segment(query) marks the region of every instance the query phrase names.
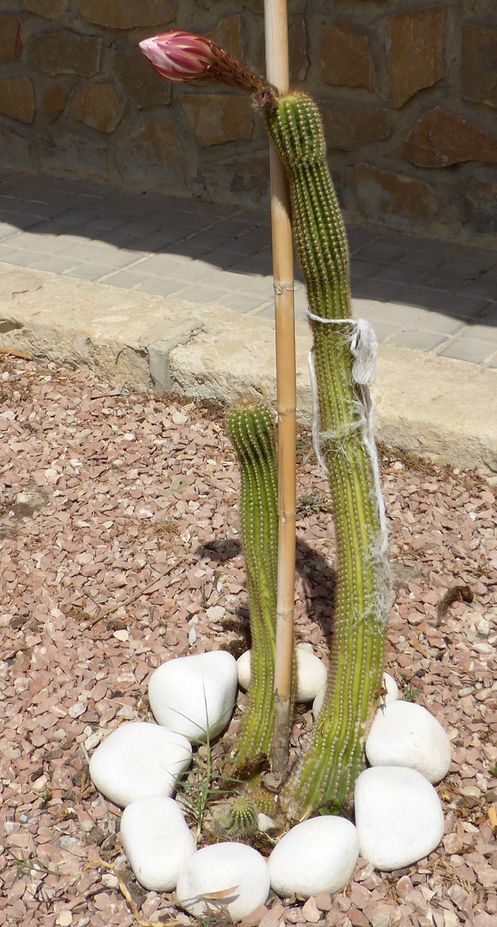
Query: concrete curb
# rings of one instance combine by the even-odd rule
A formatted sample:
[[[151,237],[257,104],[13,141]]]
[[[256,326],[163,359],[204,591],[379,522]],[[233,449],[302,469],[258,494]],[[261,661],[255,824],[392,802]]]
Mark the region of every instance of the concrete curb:
[[[88,368],[113,385],[227,402],[249,392],[273,399],[275,388],[273,325],[268,319],[236,315],[225,309],[199,307],[173,298],[154,297],[138,292],[0,263],[0,346],[30,353],[36,359]],[[475,365],[386,345],[380,347],[377,382],[374,389],[378,437],[388,445],[440,463],[463,468],[480,468],[497,473],[497,370],[483,370]],[[297,327],[298,354],[297,363],[299,416],[309,424],[311,401],[307,365],[310,335],[306,327]]]

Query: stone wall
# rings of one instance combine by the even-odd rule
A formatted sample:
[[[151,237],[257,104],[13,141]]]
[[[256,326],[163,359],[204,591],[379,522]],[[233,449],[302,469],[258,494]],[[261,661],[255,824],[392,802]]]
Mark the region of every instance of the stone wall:
[[[267,152],[264,134],[248,100],[218,86],[168,85],[158,79],[136,48],[140,38],[175,27],[206,33],[256,69],[263,70],[263,0],[0,0],[0,168],[87,178],[131,189],[146,189],[257,204],[267,197]],[[489,0],[290,0],[290,35],[293,85],[311,90],[322,106],[334,176],[349,217],[436,235],[472,238],[477,234],[489,244],[497,244],[497,4]]]

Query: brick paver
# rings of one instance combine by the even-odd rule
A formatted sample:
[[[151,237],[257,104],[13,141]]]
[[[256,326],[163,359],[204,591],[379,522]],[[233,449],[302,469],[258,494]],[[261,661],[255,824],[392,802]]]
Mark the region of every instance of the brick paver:
[[[164,296],[174,295],[203,306],[221,306],[239,314],[270,316],[273,312],[269,211],[155,195],[119,192],[93,183],[1,173],[0,178],[0,261],[59,274]],[[494,368],[497,363],[497,252],[448,242],[434,241],[374,227],[350,227],[349,238],[352,260],[352,285],[357,314],[370,319],[380,341]],[[305,319],[306,291],[297,273],[295,301],[297,319]]]

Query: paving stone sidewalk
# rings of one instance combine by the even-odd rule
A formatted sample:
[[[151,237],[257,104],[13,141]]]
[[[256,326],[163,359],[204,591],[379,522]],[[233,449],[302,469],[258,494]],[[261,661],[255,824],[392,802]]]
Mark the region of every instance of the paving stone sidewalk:
[[[269,211],[155,195],[116,192],[105,186],[56,178],[0,173],[0,261],[156,295],[174,296],[204,307],[224,307],[238,314],[268,316],[273,312]],[[487,368],[497,368],[497,252],[417,237],[373,227],[349,227],[352,262],[352,283],[356,314],[371,320],[380,342],[461,360]],[[296,283],[296,319],[303,319],[306,311],[305,289],[300,279]]]

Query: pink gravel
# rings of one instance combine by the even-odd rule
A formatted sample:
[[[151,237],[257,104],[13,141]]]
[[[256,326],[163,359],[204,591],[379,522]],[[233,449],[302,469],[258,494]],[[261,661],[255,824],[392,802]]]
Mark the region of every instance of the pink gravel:
[[[167,658],[223,647],[244,649],[238,611],[245,613],[244,569],[237,533],[238,473],[217,410],[190,403],[111,389],[83,372],[62,371],[8,358],[0,366],[0,472],[1,678],[0,924],[28,927],[129,927],[136,922],[111,873],[91,867],[96,857],[119,864],[142,918],[166,923],[173,916],[186,925],[193,921],[174,907],[172,896],[145,892],[135,883],[120,854],[117,812],[95,793],[87,773],[87,757],[104,736],[125,720],[149,718],[146,691],[149,674]],[[405,871],[382,875],[360,859],[352,881],[342,893],[283,906],[272,895],[254,924],[313,924],[349,926],[491,927],[497,923],[497,849],[494,826],[497,795],[497,628],[496,617],[497,545],[494,492],[480,473],[435,469],[387,452],[383,456],[383,481],[392,534],[391,554],[397,582],[397,598],[389,626],[388,669],[408,696],[427,707],[442,723],[454,743],[454,760],[449,774],[438,788],[446,816],[446,833],[440,849]],[[324,483],[303,436],[299,494],[305,498],[297,528],[300,541],[296,618],[297,639],[311,641],[324,659],[330,623],[330,581],[334,547]],[[472,602],[457,597],[440,615],[436,606],[453,586],[469,586]],[[297,715],[293,742],[312,726],[310,712]],[[209,619],[207,608],[221,608]]]

